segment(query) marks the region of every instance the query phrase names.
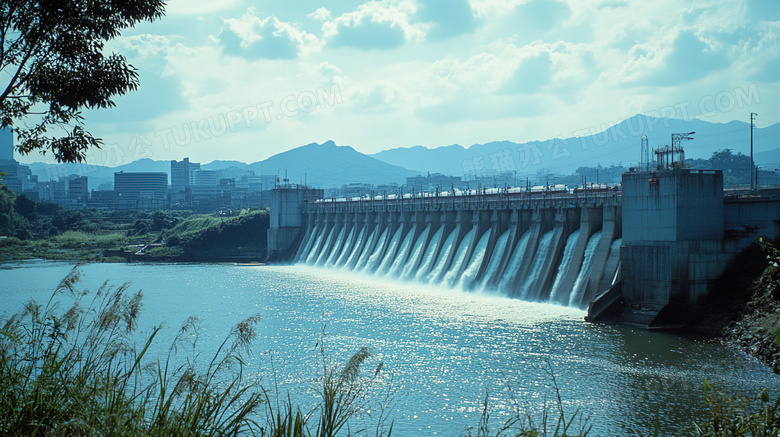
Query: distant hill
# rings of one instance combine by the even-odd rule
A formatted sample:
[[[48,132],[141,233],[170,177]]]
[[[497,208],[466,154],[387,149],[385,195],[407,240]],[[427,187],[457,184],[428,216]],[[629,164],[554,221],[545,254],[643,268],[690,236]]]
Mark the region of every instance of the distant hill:
[[[723,124],[694,119],[689,121],[636,115],[611,126],[597,126],[574,133],[579,136],[520,144],[509,141],[498,141],[464,147],[457,144],[433,148],[419,146],[389,149],[372,155],[365,155],[348,146],[337,146],[332,140],[321,144],[312,143],[273,156],[263,161],[248,164],[238,161],[217,160],[200,167],[206,170],[217,170],[219,177],[239,178],[250,173],[278,175],[283,178],[286,170],[291,183],[306,181],[309,185],[328,188],[350,183],[369,183],[373,184],[404,183],[406,177],[429,172],[460,176],[472,176],[490,171],[515,171],[518,177],[548,172],[566,175],[574,173],[577,168],[615,165],[632,166],[639,162],[641,135],[647,135],[651,149],[670,143],[670,134],[695,131],[694,140],[683,142],[687,158],[708,159],[715,151],[728,148],[737,153],[749,154],[750,123],[735,121]],[[113,182],[113,173],[119,171],[149,171],[170,173],[170,161],[143,159],[122,166],[110,167],[75,164],[30,164],[31,171],[43,181],[73,174],[88,175],[90,189],[96,189],[102,182]],[[754,151],[756,164],[766,169],[780,168],[780,123],[754,130]]]
[[[518,175],[548,171],[561,174],[571,174],[579,167],[605,166],[622,164],[627,167],[638,164],[640,157],[640,142],[642,135],[647,135],[651,149],[669,144],[672,133],[696,132],[693,136],[694,140],[683,142],[687,157],[707,159],[716,151],[728,148],[745,154],[749,153],[750,128],[747,122],[734,121],[723,124],[694,119],[688,121],[636,115],[611,126],[595,126],[575,132],[576,136],[518,144],[510,141],[501,141],[473,145],[467,148],[458,145],[430,148],[418,146],[385,150],[370,156],[391,164],[414,168],[418,170],[465,176],[492,170],[501,171],[516,171]],[[780,147],[780,123],[762,129],[754,128],[754,151],[757,155]],[[776,153],[770,162],[780,163],[780,154]]]
[[[233,167],[239,169],[246,169],[250,165],[243,162],[232,160],[216,160],[206,164],[201,164],[201,169],[208,170],[220,170]]]
[[[310,186],[327,187],[334,187],[349,183],[361,183],[382,184],[393,183],[404,184],[406,176],[414,176],[419,173],[400,166],[389,164],[356,151],[350,146],[338,146],[332,141],[328,141],[322,144],[311,143],[273,156],[263,161],[250,164],[248,168],[258,174],[276,174],[283,178],[286,170],[291,182],[298,183],[305,179]]]
[[[404,184],[406,176],[415,176],[417,172],[383,162],[358,152],[348,146],[338,146],[331,141],[321,144],[314,143],[296,148],[273,156],[263,161],[248,164],[237,161],[215,161],[200,166],[205,170],[217,170],[218,177],[239,178],[252,172],[257,175],[265,174],[278,175],[283,179],[286,168],[290,181],[296,183],[306,178],[309,185],[327,188],[354,182],[377,184],[397,183]],[[33,163],[29,165],[33,174],[38,176],[39,181],[56,180],[60,177],[75,174],[89,177],[89,189],[98,189],[99,185],[105,182],[113,182],[114,173],[119,171],[150,172],[168,172],[170,184],[170,161],[159,161],[144,159],[116,167],[111,167],[81,164],[55,164]]]
[[[763,152],[755,153],[754,151],[754,159],[755,165],[759,166],[767,170],[776,170],[780,169],[780,147],[772,150]],[[746,151],[742,153],[747,154]]]

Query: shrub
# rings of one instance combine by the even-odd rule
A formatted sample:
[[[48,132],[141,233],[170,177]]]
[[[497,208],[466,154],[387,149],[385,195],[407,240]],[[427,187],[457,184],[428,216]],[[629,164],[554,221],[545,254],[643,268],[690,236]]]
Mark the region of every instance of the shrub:
[[[710,417],[707,421],[696,425],[692,435],[706,437],[735,436],[775,436],[780,435],[780,396],[772,402],[766,389],[754,398],[736,395],[730,395],[715,389],[705,380],[704,385],[704,402]]]

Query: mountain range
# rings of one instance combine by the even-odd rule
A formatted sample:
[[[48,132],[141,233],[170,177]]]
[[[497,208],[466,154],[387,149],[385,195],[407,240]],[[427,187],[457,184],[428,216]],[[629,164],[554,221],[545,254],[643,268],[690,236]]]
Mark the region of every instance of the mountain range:
[[[261,175],[277,175],[281,179],[285,177],[285,171],[293,183],[306,183],[312,186],[323,187],[339,187],[343,184],[356,182],[374,184],[398,183],[403,184],[407,176],[416,176],[418,172],[384,162],[361,153],[348,146],[337,146],[332,140],[321,144],[314,143],[298,147],[270,157],[266,160],[248,164],[237,161],[215,161],[201,165],[201,169],[217,171],[218,177],[237,178],[250,174]],[[142,159],[121,166],[111,167],[80,164],[55,164],[33,163],[29,164],[32,173],[42,181],[53,179],[73,174],[88,176],[89,189],[97,189],[101,184],[113,182],[114,172],[167,172],[170,176],[171,166],[170,161]]]
[[[708,158],[717,150],[727,149],[749,155],[750,137],[750,123],[735,121],[727,123],[713,123],[698,119],[684,120],[637,115],[612,125],[607,124],[580,130],[567,137],[562,136],[544,141],[533,141],[520,144],[509,141],[499,141],[473,145],[467,148],[457,144],[434,148],[419,146],[385,150],[371,156],[388,163],[403,166],[416,163],[415,169],[453,175],[468,175],[492,170],[499,171],[516,171],[518,175],[534,175],[541,173],[573,174],[578,167],[590,167],[615,165],[634,166],[640,162],[641,136],[647,136],[650,149],[670,145],[672,133],[696,132],[690,136],[695,139],[683,142],[687,158]],[[773,165],[780,168],[780,122],[768,127],[754,130],[754,158],[757,165]]]
[[[513,171],[519,176],[533,176],[546,173],[573,174],[577,168],[615,165],[632,166],[639,162],[641,136],[647,136],[650,149],[670,144],[671,133],[697,132],[689,136],[695,139],[682,142],[688,158],[709,158],[715,151],[724,149],[749,154],[750,128],[747,122],[713,123],[698,119],[684,120],[637,115],[621,121],[583,129],[569,135],[542,141],[519,142],[497,141],[465,147],[457,144],[432,148],[421,146],[394,148],[370,155],[363,154],[348,146],[338,146],[332,140],[321,144],[312,143],[277,154],[265,160],[249,164],[238,161],[215,161],[200,165],[203,170],[217,170],[219,177],[239,178],[250,173],[278,175],[282,179],[286,173],[292,183],[305,182],[312,186],[328,188],[350,183],[386,184],[391,183],[403,184],[406,177],[428,172],[471,177],[497,172]],[[74,164],[29,164],[32,172],[42,180],[56,179],[60,176],[76,174],[89,176],[90,189],[97,189],[100,184],[113,181],[113,173],[120,171],[149,171],[170,173],[170,161],[144,159],[115,167]],[[780,168],[780,122],[768,127],[754,129],[754,156],[756,165],[766,168]]]

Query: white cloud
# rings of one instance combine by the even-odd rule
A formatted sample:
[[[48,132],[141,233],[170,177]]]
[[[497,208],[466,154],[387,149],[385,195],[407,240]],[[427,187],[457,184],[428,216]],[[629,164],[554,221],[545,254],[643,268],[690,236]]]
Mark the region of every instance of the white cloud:
[[[650,3],[619,0],[563,0],[547,9],[545,2],[525,0],[471,0],[469,6],[475,18],[469,30],[436,36],[436,25],[458,21],[433,7],[426,12],[418,0],[353,0],[304,9],[274,2],[252,9],[247,1],[222,3],[196,1],[190,5],[174,0],[165,19],[139,27],[110,43],[107,49],[123,53],[139,69],[143,86],[136,99],[119,100],[138,106],[133,113],[153,129],[169,128],[269,101],[276,110],[284,99],[337,86],[342,102],[293,117],[284,117],[178,150],[160,150],[157,159],[178,159],[188,155],[203,162],[216,158],[256,160],[294,146],[329,139],[370,153],[389,146],[467,144],[503,139],[518,141],[542,139],[682,102],[698,102],[701,97],[756,82],[761,94],[761,122],[780,119],[780,105],[768,97],[780,87],[780,21],[765,8],[777,0],[658,0]],[[116,131],[140,129],[141,123],[131,125],[118,116]],[[719,115],[718,122],[740,117],[733,113]],[[528,20],[546,25],[519,25],[515,19]],[[535,8],[543,9],[536,16],[527,12]]]
[[[425,39],[424,25],[410,23],[411,18],[416,10],[414,3],[410,0],[391,1],[387,0],[372,0],[359,6],[355,11],[345,13],[324,23],[322,27],[323,35],[330,42],[336,41],[337,45],[350,46],[360,48],[393,48],[399,46],[405,42],[419,42]]]
[[[242,0],[222,0],[218,1],[208,0],[169,0],[166,5],[166,15],[194,15],[211,14],[231,9],[240,4]]]
[[[294,25],[280,21],[276,16],[269,16],[265,18],[258,17],[257,12],[254,8],[249,8],[240,19],[233,18],[224,20],[225,26],[221,34],[217,38],[229,53],[243,55],[249,57],[277,59],[288,59],[320,50],[322,44],[316,36],[299,29]]]
[[[315,20],[324,22],[331,20],[331,11],[323,7],[321,7],[309,14],[307,16]]]

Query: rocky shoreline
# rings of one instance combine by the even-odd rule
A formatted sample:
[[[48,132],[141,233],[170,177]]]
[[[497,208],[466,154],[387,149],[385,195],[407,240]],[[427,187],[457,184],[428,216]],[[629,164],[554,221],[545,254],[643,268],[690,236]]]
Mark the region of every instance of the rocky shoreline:
[[[766,363],[776,373],[780,374],[780,345],[778,345],[778,323],[780,323],[780,287],[778,281],[780,274],[780,270],[777,265],[773,264],[766,268],[759,278],[753,283],[751,300],[747,302],[737,320],[728,325],[723,331],[723,342],[738,348]]]
[[[698,307],[698,321],[686,329],[688,333],[720,342],[743,351],[767,364],[776,373],[780,374],[780,347],[777,343],[777,326],[780,319],[780,255],[776,245],[762,241],[748,247],[735,257],[715,284],[711,293]]]

